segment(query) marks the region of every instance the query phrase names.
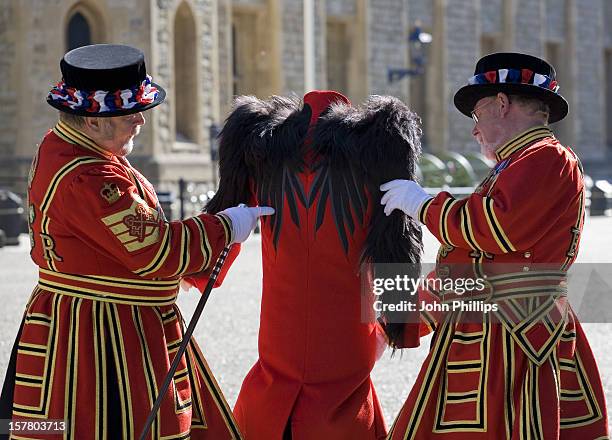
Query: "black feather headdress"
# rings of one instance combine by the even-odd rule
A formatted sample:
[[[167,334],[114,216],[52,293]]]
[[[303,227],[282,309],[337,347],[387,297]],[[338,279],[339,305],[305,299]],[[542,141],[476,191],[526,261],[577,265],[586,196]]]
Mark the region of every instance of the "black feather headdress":
[[[236,99],[234,109],[227,119],[220,136],[219,161],[220,189],[206,207],[207,211],[213,213],[238,204],[252,202],[254,192],[260,204],[276,207],[276,214],[266,219],[270,223],[274,246],[278,245],[284,216],[283,207],[286,200],[292,222],[299,227],[298,204],[309,208],[316,205],[316,230],[321,226],[328,202],[343,250],[348,253],[349,239],[358,224],[363,226],[369,203],[373,203],[361,262],[371,268],[380,263],[409,263],[406,270],[409,276],[418,277],[422,244],[420,227],[412,220],[397,210],[387,217],[380,202],[380,184],[393,179],[414,179],[416,162],[420,153],[420,129],[418,116],[396,98],[385,96],[371,96],[360,108],[344,104],[334,104],[321,114],[314,126],[309,125],[312,113],[308,104],[304,105],[299,99],[274,96],[265,101],[246,95]],[[385,313],[380,317],[393,346],[400,345],[405,319],[403,313]],[[317,174],[308,194],[296,176],[307,166]],[[396,302],[397,298],[386,297],[383,293],[382,302]]]

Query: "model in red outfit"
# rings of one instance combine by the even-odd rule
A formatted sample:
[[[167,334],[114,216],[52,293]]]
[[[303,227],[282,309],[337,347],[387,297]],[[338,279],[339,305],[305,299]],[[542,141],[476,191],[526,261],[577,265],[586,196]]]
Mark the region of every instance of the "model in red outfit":
[[[413,178],[415,160],[420,148],[417,117],[395,98],[373,97],[361,108],[351,107],[347,99],[337,92],[316,92],[306,94],[302,106],[296,101],[278,97],[263,101],[250,97],[240,97],[222,132],[220,150],[220,189],[208,208],[212,212],[240,202],[254,201],[274,207],[277,213],[262,224],[263,286],[259,339],[259,358],[244,380],[234,411],[245,438],[253,440],[279,440],[285,436],[296,440],[317,439],[353,440],[382,439],[386,434],[386,427],[370,374],[376,359],[378,325],[362,309],[360,264],[365,261],[419,262],[420,235],[414,224],[401,215],[386,217],[379,202],[378,185],[393,175]]]

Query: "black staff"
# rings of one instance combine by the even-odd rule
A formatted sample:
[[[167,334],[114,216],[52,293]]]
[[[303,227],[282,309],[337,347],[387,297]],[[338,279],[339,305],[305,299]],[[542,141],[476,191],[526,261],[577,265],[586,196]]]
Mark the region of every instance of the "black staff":
[[[192,318],[183,337],[181,344],[176,354],[169,371],[166,376],[154,405],[147,419],[144,427],[140,436],[140,440],[145,440],[145,439],[156,416],[164,396],[177,369],[179,362],[185,351],[198,321],[220,271],[230,250],[230,246],[226,246],[222,251],[215,265],[203,294],[199,301]]]

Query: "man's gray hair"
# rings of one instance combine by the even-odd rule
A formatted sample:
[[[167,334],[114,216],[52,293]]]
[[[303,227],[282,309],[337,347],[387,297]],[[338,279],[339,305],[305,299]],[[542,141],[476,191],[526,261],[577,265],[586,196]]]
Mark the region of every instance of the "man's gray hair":
[[[510,102],[518,104],[527,110],[530,114],[534,116],[539,115],[542,119],[544,123],[548,123],[550,113],[550,109],[549,105],[544,102],[540,99],[529,96],[523,95],[509,95]]]
[[[74,128],[81,128],[85,126],[85,117],[83,116],[73,114],[60,111],[59,116],[60,121],[61,121]]]

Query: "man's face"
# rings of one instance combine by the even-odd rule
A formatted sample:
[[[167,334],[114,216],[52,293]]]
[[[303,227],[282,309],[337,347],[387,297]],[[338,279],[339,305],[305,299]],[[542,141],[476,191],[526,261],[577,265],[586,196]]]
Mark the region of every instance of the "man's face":
[[[133,138],[140,133],[140,128],[145,122],[144,115],[140,112],[135,114],[106,118],[102,118],[101,123],[101,138],[98,142],[104,149],[117,156],[127,156],[133,150]]]
[[[482,154],[489,159],[496,160],[495,153],[496,149],[505,141],[505,131],[503,127],[503,121],[499,114],[499,106],[500,104],[498,96],[489,96],[481,99],[477,102],[472,113],[479,122],[475,122],[472,134],[481,147]]]

